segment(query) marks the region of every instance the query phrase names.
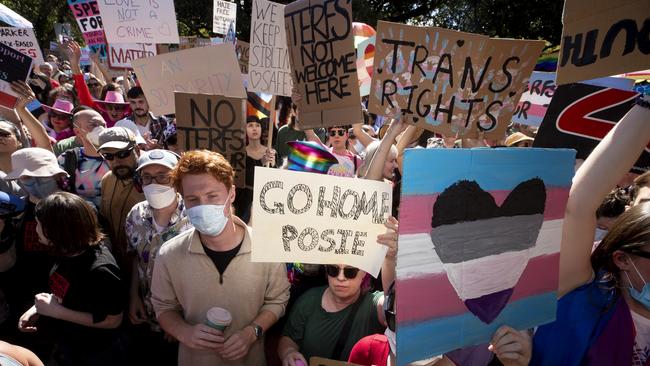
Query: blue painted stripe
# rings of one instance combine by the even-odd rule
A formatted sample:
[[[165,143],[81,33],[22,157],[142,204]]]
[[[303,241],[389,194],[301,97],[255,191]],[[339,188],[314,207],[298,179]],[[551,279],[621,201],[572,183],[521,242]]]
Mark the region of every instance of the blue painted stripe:
[[[398,366],[405,366],[409,363],[442,354],[460,348],[489,342],[495,331],[502,325],[507,325],[517,329],[527,329],[554,321],[556,313],[557,293],[553,291],[519,300],[508,304],[499,316],[489,325],[484,323],[471,313],[430,320],[413,324],[398,324],[397,335],[397,348]]]
[[[404,176],[402,190],[402,195],[417,195],[438,193],[457,181],[464,179],[475,180],[485,190],[510,190],[523,181],[537,177],[542,178],[547,186],[562,187],[569,187],[574,174],[575,156],[575,150],[569,149],[521,148],[479,148],[477,149],[407,149],[405,153],[404,166]]]

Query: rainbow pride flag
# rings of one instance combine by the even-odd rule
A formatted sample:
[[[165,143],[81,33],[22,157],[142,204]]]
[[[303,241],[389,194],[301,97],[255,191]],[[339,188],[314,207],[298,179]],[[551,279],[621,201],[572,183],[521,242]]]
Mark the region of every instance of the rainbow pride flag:
[[[497,328],[502,325],[525,329],[553,321],[555,317],[561,231],[565,208],[574,171],[575,151],[566,149],[539,149],[519,148],[483,149],[410,149],[405,152],[400,215],[396,294],[397,308],[397,354],[399,366],[461,348],[488,342]]]

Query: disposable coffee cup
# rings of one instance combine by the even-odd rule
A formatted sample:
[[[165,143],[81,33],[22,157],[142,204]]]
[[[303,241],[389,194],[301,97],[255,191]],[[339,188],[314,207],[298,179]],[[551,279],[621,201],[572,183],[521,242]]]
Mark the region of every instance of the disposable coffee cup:
[[[232,317],[229,311],[225,309],[218,307],[213,307],[209,309],[206,315],[206,325],[218,330],[223,331],[230,325],[232,321]]]

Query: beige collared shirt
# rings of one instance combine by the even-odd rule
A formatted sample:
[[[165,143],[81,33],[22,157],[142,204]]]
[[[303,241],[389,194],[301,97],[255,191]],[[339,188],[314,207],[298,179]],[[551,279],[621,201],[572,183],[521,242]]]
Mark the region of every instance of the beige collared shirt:
[[[250,259],[251,253],[251,230],[238,218],[233,216],[235,224],[245,228],[245,235],[239,252],[230,263],[219,280],[220,275],[211,259],[206,255],[200,240],[198,231],[191,229],[163,244],[155,263],[151,288],[152,294],[152,303],[157,317],[168,311],[177,311],[181,313],[186,322],[192,325],[205,322],[207,311],[212,307],[217,306],[229,310],[233,318],[232,325],[225,330],[225,338],[250,324],[261,311],[267,310],[275,314],[278,319],[283,315],[289,298],[289,284],[284,263],[252,263]],[[263,343],[264,339],[255,342],[244,359],[233,362],[224,361],[214,352],[193,350],[181,344],[179,350],[179,366],[222,365],[226,366],[266,365]]]

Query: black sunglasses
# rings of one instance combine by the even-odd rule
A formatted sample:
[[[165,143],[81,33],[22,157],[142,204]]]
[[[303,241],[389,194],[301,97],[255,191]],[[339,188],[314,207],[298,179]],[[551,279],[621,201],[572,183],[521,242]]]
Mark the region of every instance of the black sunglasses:
[[[354,267],[344,267],[342,270],[345,278],[350,279],[355,279],[359,271],[359,269]],[[331,277],[338,277],[339,274],[341,269],[337,266],[330,265],[326,265],[325,267],[326,269],[327,275]]]
[[[171,176],[167,174],[163,174],[155,176],[147,175],[140,176],[142,184],[146,186],[154,182],[154,181],[158,184],[169,184],[171,180]]]
[[[338,136],[344,136],[346,132],[346,131],[341,129],[335,130],[333,129],[329,131],[329,135],[332,137],[336,136],[338,133]]]
[[[102,155],[105,160],[112,161],[116,157],[119,159],[124,159],[130,156],[132,151],[133,151],[134,147],[129,148],[129,149],[116,152],[117,153],[102,153]]]

